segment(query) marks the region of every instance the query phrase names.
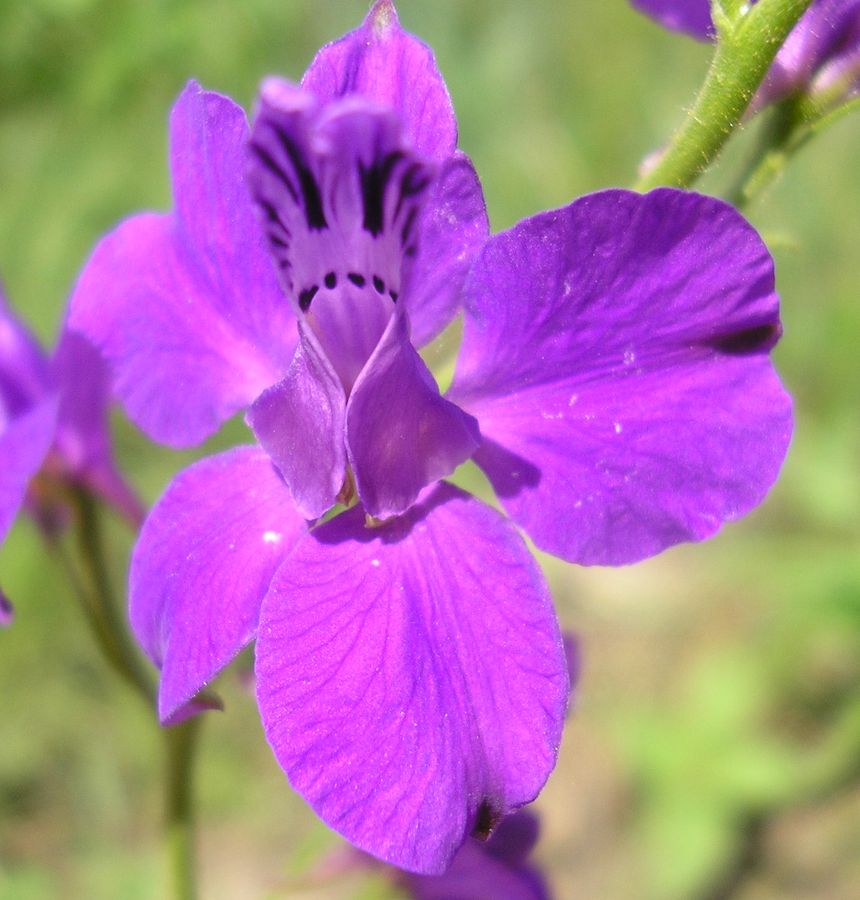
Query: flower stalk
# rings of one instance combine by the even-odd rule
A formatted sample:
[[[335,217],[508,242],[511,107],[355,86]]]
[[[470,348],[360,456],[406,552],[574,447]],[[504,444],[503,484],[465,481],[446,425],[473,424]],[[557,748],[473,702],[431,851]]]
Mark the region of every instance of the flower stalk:
[[[717,1],[712,7],[718,34],[716,50],[706,79],[687,117],[655,164],[637,183],[636,189],[643,192],[662,185],[687,188],[713,163],[741,120],[779,49],[812,0],[762,0],[751,7],[729,7]]]
[[[166,751],[165,808],[166,815],[165,828],[167,843],[168,865],[173,897],[177,900],[194,900],[196,893],[194,838],[193,771],[197,739],[199,732],[199,719],[195,717],[164,731]]]

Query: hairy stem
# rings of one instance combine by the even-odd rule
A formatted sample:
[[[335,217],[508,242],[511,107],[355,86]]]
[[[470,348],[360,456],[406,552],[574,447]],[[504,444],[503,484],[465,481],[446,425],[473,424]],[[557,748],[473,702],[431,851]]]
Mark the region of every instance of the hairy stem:
[[[743,13],[737,13],[729,19],[726,13],[717,21],[718,37],[715,53],[704,83],[687,117],[655,164],[638,182],[636,189],[644,192],[660,185],[688,188],[714,162],[722,148],[736,128],[779,49],[794,26],[810,4],[812,0],[761,0]]]

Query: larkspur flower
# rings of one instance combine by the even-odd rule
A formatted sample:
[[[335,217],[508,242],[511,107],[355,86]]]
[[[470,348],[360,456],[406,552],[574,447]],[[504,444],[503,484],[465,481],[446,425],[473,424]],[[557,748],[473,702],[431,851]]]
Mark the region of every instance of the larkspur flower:
[[[792,31],[777,56],[751,106],[753,112],[795,94],[808,93],[827,98],[827,106],[835,106],[860,93],[860,0],[813,0],[812,4]],[[710,0],[631,0],[633,5],[668,28],[685,33],[700,40],[711,40],[714,35]]]
[[[133,419],[154,438],[178,446],[197,443],[241,407],[259,443],[200,461],[177,476],[149,516],[135,550],[130,577],[130,610],[134,632],[161,673],[159,712],[164,722],[183,715],[195,694],[256,636],[257,697],[267,738],[291,782],[325,821],[359,847],[412,872],[440,874],[470,832],[483,831],[537,795],[555,763],[568,694],[568,665],[547,587],[515,524],[549,552],[581,563],[631,563],[677,542],[707,537],[760,502],[779,470],[791,429],[790,403],[767,357],[780,332],[771,258],[756,234],[733,209],[714,199],[664,189],[643,197],[620,189],[592,195],[489,239],[481,189],[468,158],[456,149],[456,126],[449,97],[429,49],[402,30],[390,0],[377,0],[362,27],[320,51],[298,87],[276,79],[265,81],[253,130],[230,100],[189,84],[170,116],[174,212],[133,216],[101,241],[80,277],[70,319],[112,362],[117,391]],[[454,383],[444,398],[416,349],[441,332],[462,307],[466,324]],[[443,479],[470,456],[485,470],[511,520]],[[319,523],[338,500],[352,507]]]
[[[143,517],[138,501],[117,472],[112,462],[106,416],[109,388],[107,374],[98,352],[81,336],[64,330],[53,357],[49,359],[24,327],[17,321],[0,291],[0,483],[0,541],[5,537],[23,503],[48,531],[59,527],[64,514],[63,485],[79,484],[98,494],[137,524]],[[4,597],[0,601],[0,624],[8,624],[12,616],[11,604]]]

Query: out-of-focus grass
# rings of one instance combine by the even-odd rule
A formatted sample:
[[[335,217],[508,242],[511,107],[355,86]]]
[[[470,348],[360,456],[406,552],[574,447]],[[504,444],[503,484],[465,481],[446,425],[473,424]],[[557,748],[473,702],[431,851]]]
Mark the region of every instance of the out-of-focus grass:
[[[860,118],[845,120],[793,162],[788,177],[749,215],[773,240],[787,332],[776,357],[796,400],[797,433],[782,479],[763,509],[707,545],[677,549],[647,564],[618,571],[578,570],[547,560],[562,620],[582,635],[586,669],[558,768],[540,802],[546,827],[539,855],[561,897],[677,898],[737,897],[849,897],[860,880],[860,803],[856,802],[860,668],[860,408],[858,269],[860,168]],[[165,120],[172,100],[190,76],[250,107],[259,78],[272,71],[298,78],[318,45],[357,24],[366,9],[362,0],[192,0],[33,0],[0,4],[0,268],[11,302],[44,340],[53,340],[72,281],[97,236],[131,211],[169,205]],[[638,162],[669,135],[707,66],[708,48],[662,32],[619,0],[603,3],[497,0],[401,0],[402,22],[434,46],[460,116],[461,142],[482,175],[494,228],[599,187],[632,183]],[[58,573],[46,560],[31,524],[21,522],[0,555],[2,583],[19,607],[15,627],[0,637],[0,898],[89,897],[157,898],[165,891],[158,842],[160,744],[136,699],[110,681]],[[235,673],[221,682],[229,709],[206,720],[199,784],[204,897],[353,896],[363,888],[305,874],[337,842],[289,790],[260,733],[252,699]],[[149,501],[192,456],[151,447],[125,420],[117,419],[117,443],[121,462]],[[716,192],[752,144],[744,134],[705,186]],[[113,531],[116,588],[122,587],[130,539],[118,524]],[[245,439],[236,423],[215,444]]]

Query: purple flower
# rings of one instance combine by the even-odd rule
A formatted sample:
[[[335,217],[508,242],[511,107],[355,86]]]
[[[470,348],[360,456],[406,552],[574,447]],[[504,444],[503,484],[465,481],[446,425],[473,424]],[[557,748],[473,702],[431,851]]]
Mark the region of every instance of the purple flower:
[[[74,482],[95,491],[136,524],[144,518],[138,502],[112,464],[106,416],[109,381],[98,352],[80,335],[64,331],[53,358],[49,360],[31,336],[14,317],[0,291],[0,541],[4,538],[24,501],[43,527],[52,530],[59,526],[65,513],[63,486]],[[0,601],[0,624],[8,624],[12,610],[5,598]]]
[[[486,841],[469,838],[457,853],[447,871],[443,875],[432,876],[403,873],[399,879],[414,900],[478,900],[482,898],[504,898],[508,900],[549,900],[550,894],[542,874],[529,858],[538,838],[539,824],[537,816],[529,810],[521,810],[502,820]]]
[[[830,104],[836,105],[860,93],[860,0],[814,0],[780,50],[752,105],[754,111],[794,94],[808,92],[818,95],[831,95]],[[680,31],[700,40],[712,40],[714,35],[709,0],[630,0],[635,6],[670,29]]]
[[[379,0],[360,29],[321,50],[299,86],[266,80],[252,131],[233,102],[190,84],[170,116],[174,212],[133,216],[100,242],[75,288],[70,320],[108,356],[129,414],[156,439],[178,446],[197,443],[242,407],[259,443],[202,460],[178,475],[148,518],[136,548],[130,578],[132,627],[161,672],[159,709],[163,722],[184,715],[190,700],[256,635],[257,695],[266,734],[292,784],[327,822],[359,847],[410,871],[439,875],[471,832],[486,830],[538,794],[556,759],[569,687],[564,648],[545,581],[514,524],[521,526],[539,546],[572,561],[617,564],[641,559],[679,541],[707,537],[760,502],[779,470],[791,429],[790,403],[767,357],[780,332],[771,258],[759,238],[736,212],[720,201],[665,189],[646,196],[611,190],[532,218],[489,240],[481,188],[467,157],[458,151],[451,101],[429,49],[401,29],[391,2]],[[453,388],[443,397],[416,349],[438,334],[463,306],[466,327]],[[470,456],[483,468],[513,521],[442,479]],[[320,522],[338,500],[352,508]]]

